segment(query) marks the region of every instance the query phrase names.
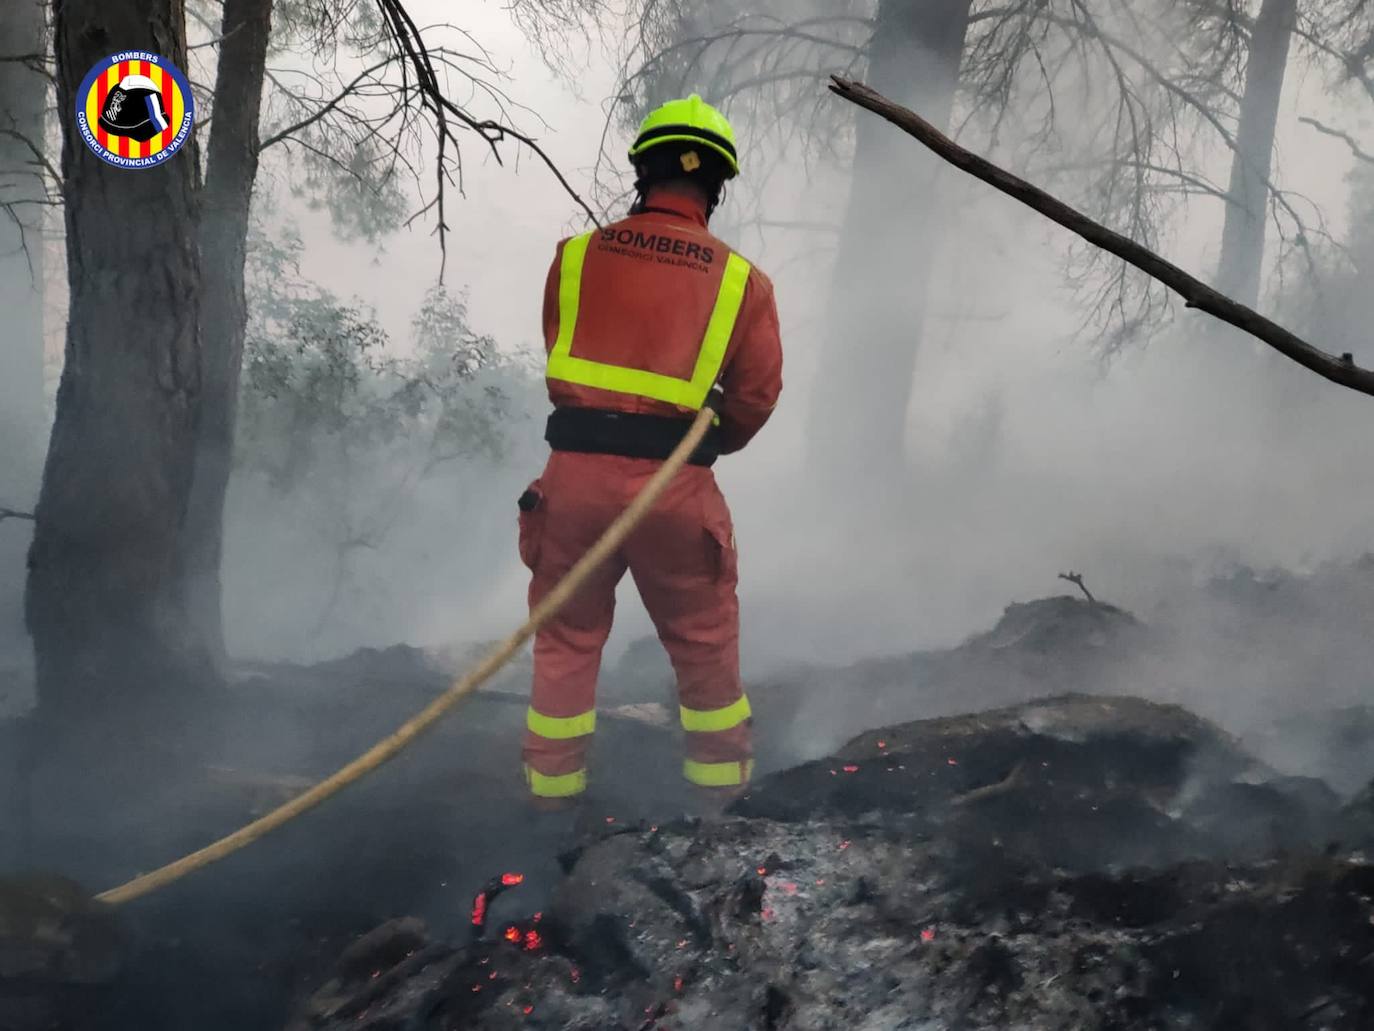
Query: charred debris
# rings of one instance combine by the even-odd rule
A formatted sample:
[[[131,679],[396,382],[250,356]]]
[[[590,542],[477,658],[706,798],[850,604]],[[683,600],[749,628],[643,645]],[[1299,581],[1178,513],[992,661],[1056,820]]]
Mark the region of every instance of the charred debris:
[[[1368,635],[1356,625],[1374,588],[1374,566],[1368,563],[1301,577],[1235,572],[1143,621],[1106,603],[1065,596],[1010,607],[995,627],[954,649],[870,661],[840,670],[801,669],[750,686],[761,728],[759,783],[723,820],[683,819],[670,762],[669,676],[650,648],[635,648],[605,677],[596,810],[572,835],[530,822],[505,747],[520,728],[526,671],[516,668],[410,755],[276,838],[109,921],[65,881],[23,886],[0,904],[0,1029],[387,1031],[480,1028],[658,1029],[719,1028],[1371,1028],[1374,1014],[1374,710],[1336,688],[1371,667]],[[199,767],[111,819],[109,797],[77,798],[54,771],[36,770],[29,802],[50,819],[34,836],[29,862],[97,888],[208,839],[298,790],[442,689],[449,668],[464,664],[397,647],[315,667],[243,666],[218,745]],[[1308,677],[1287,703],[1246,724],[1171,660],[1196,642],[1200,611],[1220,658],[1181,667],[1201,677],[1236,664]],[[1299,634],[1320,634],[1326,664],[1293,660]]]

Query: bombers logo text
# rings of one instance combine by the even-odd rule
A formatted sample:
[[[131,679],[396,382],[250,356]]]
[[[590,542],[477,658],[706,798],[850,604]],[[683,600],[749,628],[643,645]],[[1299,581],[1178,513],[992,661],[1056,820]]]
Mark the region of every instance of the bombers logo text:
[[[606,250],[623,256],[686,267],[701,272],[707,272],[715,259],[715,248],[665,234],[649,233],[627,229],[602,229],[601,240]]]
[[[139,169],[160,165],[179,150],[189,137],[194,119],[194,101],[188,82],[180,70],[154,53],[127,50],[102,60],[88,73],[76,95],[75,124],[87,147],[106,163],[120,168]]]

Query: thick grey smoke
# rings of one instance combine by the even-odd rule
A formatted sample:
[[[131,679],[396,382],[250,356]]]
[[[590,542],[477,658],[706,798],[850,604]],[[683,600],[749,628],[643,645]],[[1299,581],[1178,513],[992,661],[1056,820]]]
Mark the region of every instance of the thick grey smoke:
[[[1063,284],[1069,240],[1005,198],[947,171],[939,185],[945,223],[907,421],[907,473],[896,483],[859,480],[844,498],[827,494],[813,476],[811,404],[825,328],[835,238],[823,229],[843,216],[849,181],[832,166],[788,158],[770,170],[762,196],[740,189],[718,225],[776,278],[788,353],[782,407],[754,447],[717,467],[736,516],[743,582],[746,666],[753,676],[801,663],[839,665],[867,656],[949,645],[993,623],[1005,604],[1061,590],[1058,572],[1081,570],[1097,595],[1153,619],[1179,618],[1212,575],[1242,566],[1308,571],[1374,550],[1369,527],[1374,485],[1362,475],[1372,403],[1290,368],[1235,334],[1217,332],[1202,315],[1179,311],[1167,329],[1104,366],[1079,295]],[[498,635],[523,617],[524,578],[514,547],[514,499],[540,466],[542,414],[537,402],[529,419],[511,428],[514,447],[501,461],[465,460],[413,487],[381,542],[352,550],[341,578],[336,545],[317,534],[319,497],[284,501],[247,473],[232,488],[226,576],[230,645],[242,657],[308,659],[402,641],[441,649]],[[448,282],[470,288],[472,323],[511,350],[538,348],[540,299],[553,245],[574,223],[572,204],[536,162],[508,168],[473,160],[467,169],[467,201],[453,203]],[[435,241],[421,231],[401,232],[376,248],[338,242],[314,213],[295,211],[306,231],[305,272],[340,296],[371,304],[403,353],[408,321],[439,269]],[[597,55],[576,90],[552,75],[501,12],[482,10],[469,27],[510,62],[515,91],[550,123],[545,144],[585,195],[602,141],[602,98],[613,92],[613,69]],[[1298,111],[1345,112],[1314,77],[1296,84],[1284,99],[1279,169],[1284,183],[1320,204],[1336,237],[1343,235],[1350,158],[1341,142],[1315,137],[1295,120]],[[1221,224],[1219,201],[1192,200],[1177,209],[1162,238],[1171,257],[1205,275],[1214,263]],[[1179,658],[1219,700],[1198,705],[1221,714],[1250,704],[1242,686],[1213,674],[1222,654],[1199,614],[1192,655]],[[14,628],[19,528],[2,526],[7,628]],[[611,657],[650,629],[637,604],[621,606]],[[838,423],[868,417],[867,398],[831,394],[823,418]],[[935,241],[917,238],[866,255],[874,267],[899,265]],[[393,480],[351,483],[349,501],[364,509],[385,504]],[[770,147],[775,139],[741,113],[744,146]],[[1285,266],[1284,293],[1314,289],[1300,265]],[[1214,179],[1225,166],[1224,153],[1199,156]],[[863,349],[867,327],[856,324],[844,346]],[[1146,677],[1121,689],[1153,690]],[[1275,696],[1296,673],[1273,679]],[[884,464],[859,453],[855,466]],[[607,151],[618,154],[616,124]]]

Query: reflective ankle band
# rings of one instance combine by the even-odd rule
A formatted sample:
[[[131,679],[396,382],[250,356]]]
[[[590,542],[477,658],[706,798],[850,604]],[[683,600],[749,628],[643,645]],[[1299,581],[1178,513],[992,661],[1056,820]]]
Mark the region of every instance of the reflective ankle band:
[[[743,723],[751,717],[751,708],[747,696],[741,696],[737,701],[723,708],[712,710],[694,710],[684,706],[680,707],[681,724],[686,732],[721,732],[731,730]]]
[[[533,733],[548,740],[568,740],[593,734],[596,726],[596,711],[592,710],[572,717],[551,717],[539,713],[531,707],[527,713],[527,729]]]
[[[579,795],[586,791],[587,783],[587,775],[585,769],[574,773],[560,776],[550,776],[539,773],[526,764],[525,769],[526,781],[531,792],[534,796],[542,798],[567,798]]]
[[[683,774],[686,780],[695,785],[710,788],[738,786],[749,782],[753,774],[754,761],[750,760],[718,763],[703,763],[688,759],[683,764]]]

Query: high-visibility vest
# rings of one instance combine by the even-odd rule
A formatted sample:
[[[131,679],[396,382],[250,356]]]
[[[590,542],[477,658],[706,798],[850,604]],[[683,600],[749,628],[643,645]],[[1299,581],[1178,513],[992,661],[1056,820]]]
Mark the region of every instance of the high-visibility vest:
[[[559,334],[548,359],[547,376],[552,380],[665,402],[693,410],[700,410],[717,381],[739,316],[752,265],[732,252],[727,259],[719,291],[702,340],[691,379],[682,379],[642,369],[603,363],[572,355],[580,302],[586,254],[594,235],[590,233],[569,239],[563,249],[560,270],[559,303]]]

